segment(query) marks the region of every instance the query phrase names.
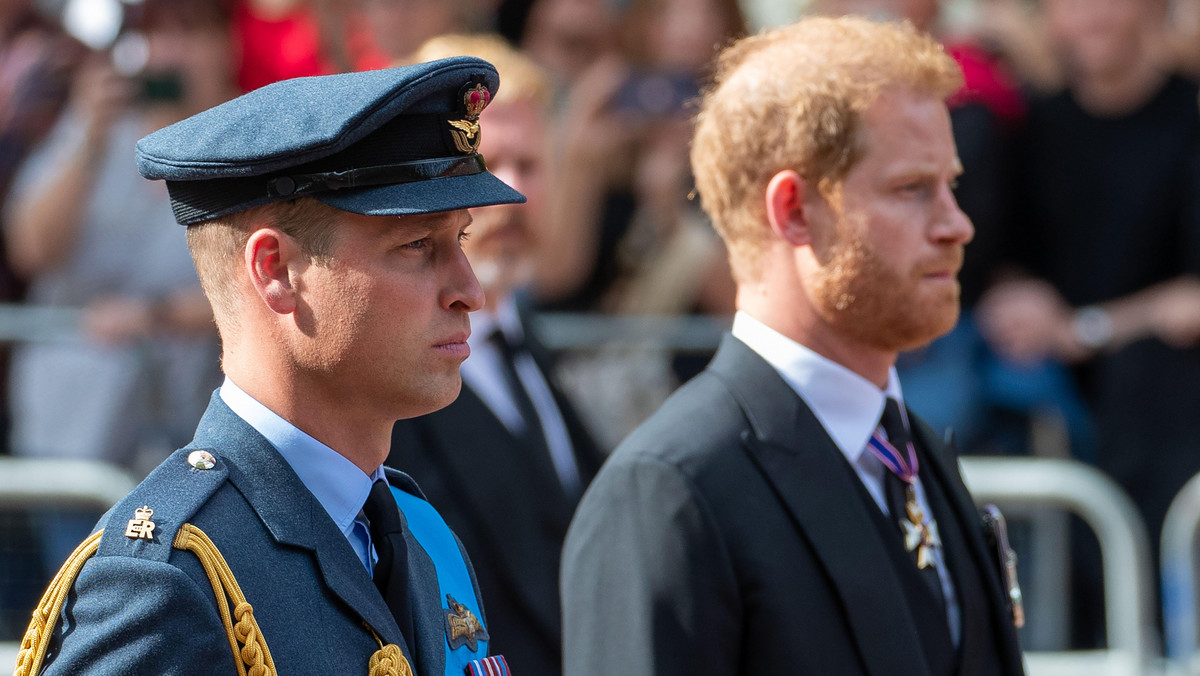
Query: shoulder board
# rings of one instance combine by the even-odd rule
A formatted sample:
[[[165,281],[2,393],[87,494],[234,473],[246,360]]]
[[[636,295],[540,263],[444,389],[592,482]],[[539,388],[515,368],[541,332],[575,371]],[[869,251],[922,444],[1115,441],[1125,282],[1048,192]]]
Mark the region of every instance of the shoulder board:
[[[102,518],[100,525],[104,530],[97,556],[124,556],[166,562],[171,555],[173,542],[181,525],[191,519],[228,477],[226,462],[213,451],[186,447],[175,452]]]

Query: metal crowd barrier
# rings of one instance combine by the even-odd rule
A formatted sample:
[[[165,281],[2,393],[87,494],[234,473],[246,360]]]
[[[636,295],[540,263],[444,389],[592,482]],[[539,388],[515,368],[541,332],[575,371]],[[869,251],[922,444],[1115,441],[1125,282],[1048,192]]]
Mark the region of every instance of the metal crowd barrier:
[[[1187,482],[1171,503],[1164,521],[1161,543],[1161,569],[1165,639],[1168,658],[1183,672],[1200,673],[1200,656],[1197,652],[1198,603],[1197,594],[1197,576],[1200,571],[1197,548],[1200,543],[1200,474]]]
[[[998,503],[1010,517],[1025,518],[1047,508],[1069,511],[1079,516],[1094,532],[1100,544],[1103,571],[1108,649],[1103,651],[1025,652],[1030,676],[1138,676],[1163,672],[1155,645],[1152,604],[1153,590],[1149,541],[1143,524],[1132,502],[1109,477],[1089,466],[1070,459],[963,457],[961,463],[965,479],[977,503]]]
[[[137,485],[135,478],[123,470],[105,463],[80,460],[52,460],[0,457],[0,509],[18,509],[50,505],[78,509],[93,509],[99,514],[106,511]],[[0,642],[0,672],[8,665],[15,665],[20,642]]]

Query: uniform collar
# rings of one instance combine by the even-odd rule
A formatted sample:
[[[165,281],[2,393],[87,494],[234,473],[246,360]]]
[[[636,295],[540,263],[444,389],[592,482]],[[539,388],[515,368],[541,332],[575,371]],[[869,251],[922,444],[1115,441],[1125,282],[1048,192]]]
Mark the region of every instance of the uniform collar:
[[[809,407],[840,450],[853,465],[857,465],[869,439],[879,424],[886,397],[893,397],[903,405],[903,397],[895,368],[890,368],[887,387],[883,390],[856,373],[783,335],[746,313],[739,310],[734,319],[732,334],[770,364]]]
[[[263,436],[275,448],[329,515],[343,534],[348,534],[366,499],[375,480],[386,479],[381,465],[370,475],[365,474],[346,457],[302,431],[246,393],[227,376],[219,391],[220,396],[229,408]]]

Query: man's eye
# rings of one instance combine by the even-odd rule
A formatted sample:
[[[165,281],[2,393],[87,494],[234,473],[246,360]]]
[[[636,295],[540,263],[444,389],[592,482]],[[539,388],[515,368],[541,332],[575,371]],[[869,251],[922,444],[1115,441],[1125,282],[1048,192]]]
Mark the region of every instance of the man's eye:
[[[472,233],[465,231],[461,231],[458,236],[458,240],[460,244],[470,239]]]
[[[428,247],[430,243],[428,238],[424,238],[408,243],[404,245],[404,248],[416,250],[424,249]]]

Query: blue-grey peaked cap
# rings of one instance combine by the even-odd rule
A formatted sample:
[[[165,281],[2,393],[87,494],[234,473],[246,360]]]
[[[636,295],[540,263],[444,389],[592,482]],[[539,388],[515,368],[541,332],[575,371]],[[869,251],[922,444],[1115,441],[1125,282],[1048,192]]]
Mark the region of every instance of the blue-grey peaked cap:
[[[481,133],[477,114],[498,90],[499,78],[491,63],[472,57],[457,57],[417,65],[373,71],[291,79],[271,84],[143,137],[136,146],[138,170],[147,179],[165,179],[177,222],[186,226],[272,202],[310,196],[336,208],[365,215],[408,215],[526,201],[522,195],[489,173],[476,151]]]

